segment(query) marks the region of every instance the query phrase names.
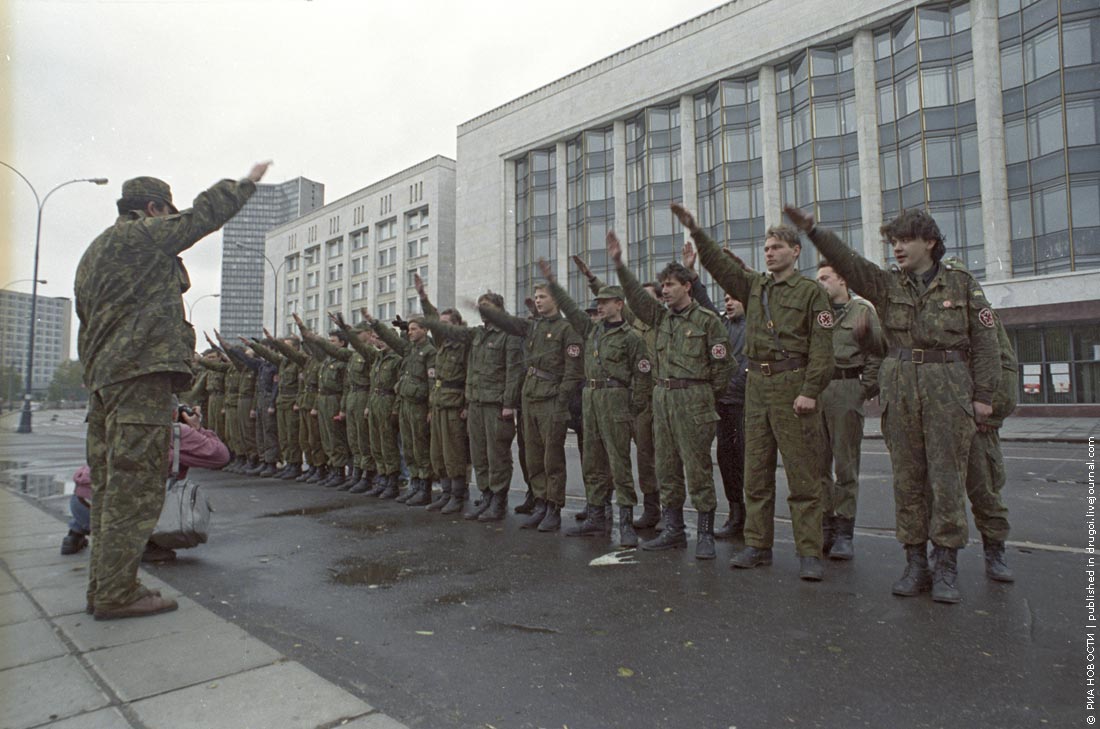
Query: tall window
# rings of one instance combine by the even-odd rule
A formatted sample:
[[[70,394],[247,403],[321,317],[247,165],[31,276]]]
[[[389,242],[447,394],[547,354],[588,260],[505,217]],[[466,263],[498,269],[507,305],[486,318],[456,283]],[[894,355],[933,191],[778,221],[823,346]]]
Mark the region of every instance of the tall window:
[[[680,128],[680,106],[677,102],[666,106],[650,107],[626,122],[627,200],[627,238],[629,266],[641,280],[651,280],[664,265],[678,257],[681,227],[669,208],[671,202],[683,200]]]
[[[1100,71],[1100,7],[1094,2],[1080,2],[1041,0],[1021,5],[1020,0],[1000,0],[1000,20],[1002,92],[1011,229],[1013,275],[1021,276],[1100,267],[1100,88],[1095,81]]]
[[[1018,354],[1020,377],[1020,388],[1018,400],[1020,404],[1053,404],[1100,403],[1100,325],[1093,324],[1065,326],[1022,328],[1008,331]]]
[[[613,278],[606,256],[606,233],[614,226],[613,155],[612,129],[585,131],[566,145],[567,167],[568,243],[569,255],[579,255],[587,261],[593,272],[606,280]],[[569,292],[576,301],[583,302],[590,298],[586,281],[573,266],[569,266]]]
[[[552,267],[556,265],[557,233],[556,204],[556,151],[552,148],[531,151],[526,156],[515,161],[516,191],[516,311],[523,311],[523,300],[531,295],[532,286],[540,277],[536,262],[541,258],[546,259]]]
[[[969,2],[922,7],[908,13],[875,34],[880,151],[884,218],[889,221],[905,208],[927,208],[936,220],[945,239],[948,256],[959,256],[976,276],[983,277],[986,269],[983,240]],[[890,259],[893,250],[887,245],[886,258]]]

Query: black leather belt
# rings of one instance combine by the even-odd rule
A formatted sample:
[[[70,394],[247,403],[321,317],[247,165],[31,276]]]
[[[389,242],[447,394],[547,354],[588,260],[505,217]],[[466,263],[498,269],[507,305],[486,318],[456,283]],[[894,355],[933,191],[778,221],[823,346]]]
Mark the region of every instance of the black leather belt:
[[[681,378],[656,378],[656,385],[670,390],[679,389],[686,389],[695,386],[711,385],[709,380]]]
[[[586,386],[591,389],[620,388],[625,388],[628,386],[613,378],[609,378],[607,379],[590,379],[586,380]]]
[[[465,388],[465,381],[447,381],[436,379],[435,384],[436,388],[441,388],[461,390]]]
[[[351,391],[356,392],[370,392],[370,385],[362,385],[352,384],[350,387]]]
[[[903,348],[895,348],[890,351],[888,356],[903,361],[911,361],[915,364],[958,362],[966,362],[969,358],[967,352],[959,350]]]
[[[862,367],[848,368],[844,369],[840,368],[835,368],[832,378],[834,380],[858,379],[865,369]]]
[[[780,372],[800,369],[806,366],[806,360],[800,357],[791,357],[786,359],[772,362],[759,362],[750,359],[748,365],[748,369],[752,371],[761,373],[765,376],[770,376]]]
[[[540,379],[557,383],[561,381],[559,376],[544,370],[531,366],[527,370],[527,375],[536,377]]]

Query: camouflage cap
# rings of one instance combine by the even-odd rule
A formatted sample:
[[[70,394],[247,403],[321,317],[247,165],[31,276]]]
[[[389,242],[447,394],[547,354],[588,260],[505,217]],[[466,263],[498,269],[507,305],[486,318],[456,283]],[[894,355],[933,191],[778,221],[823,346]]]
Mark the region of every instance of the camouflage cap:
[[[169,206],[174,213],[178,212],[172,201],[172,196],[170,186],[160,179],[148,176],[143,176],[127,180],[122,187],[122,195],[123,199],[152,200]]]
[[[621,286],[613,285],[604,285],[598,292],[596,296],[596,300],[614,299],[625,300],[624,292]]]
[[[355,331],[374,331],[368,321],[364,320],[361,321],[352,328]]]

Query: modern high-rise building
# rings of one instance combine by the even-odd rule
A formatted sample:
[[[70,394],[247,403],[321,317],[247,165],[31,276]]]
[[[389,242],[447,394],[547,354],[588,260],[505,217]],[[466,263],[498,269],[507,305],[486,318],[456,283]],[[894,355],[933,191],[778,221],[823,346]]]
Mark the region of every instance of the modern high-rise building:
[[[264,326],[273,332],[298,333],[290,314],[297,313],[312,330],[326,332],[332,327],[326,314],[340,311],[351,324],[361,321],[360,309],[366,307],[377,319],[391,321],[397,314],[406,318],[421,313],[413,276],[418,273],[426,284],[429,295],[437,306],[454,306],[455,289],[455,161],[437,155],[268,232],[266,240],[267,256],[278,266],[278,292],[268,279],[264,286]],[[275,301],[279,301],[277,316],[273,310]]]
[[[538,276],[537,259],[550,260],[575,297],[588,297],[568,257],[579,253],[601,277],[612,278],[603,241],[609,227],[621,234],[630,268],[647,280],[678,255],[686,235],[669,211],[669,202],[683,201],[715,238],[760,271],[766,227],[782,222],[783,204],[803,206],[872,261],[888,266],[892,255],[878,228],[904,208],[927,207],[944,232],[949,255],[966,261],[1009,328],[1021,365],[1020,403],[1033,413],[1100,414],[1100,160],[1100,5],[1094,0],[961,0],[953,2],[790,0],[735,0],[636,44],[462,124],[458,129],[457,283],[460,299],[491,288],[503,292],[517,310]],[[800,263],[805,271],[816,265],[816,251],[807,244]]]
[[[48,389],[58,365],[70,359],[70,347],[73,303],[71,299],[63,297],[47,297],[38,295],[36,305],[36,317],[34,363],[32,377],[32,388],[34,392],[43,392]],[[20,382],[25,384],[32,296],[30,294],[4,290],[0,294],[0,366],[4,371],[13,370],[20,374]],[[0,393],[0,398],[21,398],[23,391],[22,383],[17,393]]]
[[[220,327],[222,334],[234,341],[239,336],[257,336],[260,332],[264,315],[264,284],[273,272],[264,258],[265,237],[268,231],[324,205],[324,185],[301,177],[275,184],[258,183],[256,191],[239,213],[224,226],[223,233],[220,309]]]

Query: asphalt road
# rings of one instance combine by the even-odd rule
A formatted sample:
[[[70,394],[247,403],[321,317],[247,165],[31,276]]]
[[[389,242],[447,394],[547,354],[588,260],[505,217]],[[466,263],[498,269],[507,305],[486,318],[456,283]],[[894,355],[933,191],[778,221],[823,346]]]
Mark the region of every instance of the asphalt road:
[[[883,727],[1021,727],[1078,725],[1084,716],[1085,534],[1085,446],[1065,444],[1005,444],[1009,480],[1005,493],[1014,524],[1009,561],[1019,580],[1012,586],[986,581],[978,541],[960,555],[961,605],[936,605],[927,597],[900,599],[889,593],[904,564],[903,552],[892,536],[893,511],[888,459],[882,441],[866,441],[855,559],[852,563],[829,562],[823,584],[799,582],[788,522],[778,522],[775,565],[749,572],[729,570],[730,543],[719,543],[719,560],[699,564],[690,550],[655,554],[626,552],[593,566],[592,561],[617,551],[610,540],[568,538],[519,530],[517,517],[490,526],[298,484],[195,471],[218,511],[212,541],[154,572],[207,607],[412,727]],[[67,498],[50,494],[83,457],[76,430],[0,443],[10,483],[60,514]],[[570,448],[570,495],[582,493],[576,449]],[[518,469],[513,504],[522,497]],[[571,497],[569,514],[582,502]]]

